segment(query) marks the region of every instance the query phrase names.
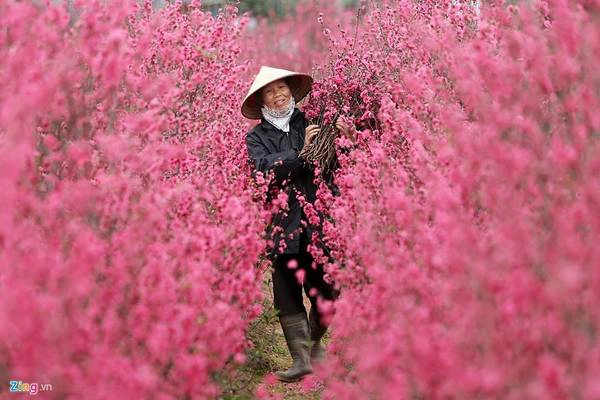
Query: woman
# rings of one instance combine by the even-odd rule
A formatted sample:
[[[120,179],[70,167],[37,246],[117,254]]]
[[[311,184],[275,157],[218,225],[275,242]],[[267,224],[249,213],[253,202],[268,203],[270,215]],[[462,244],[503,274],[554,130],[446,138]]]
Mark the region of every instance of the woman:
[[[313,78],[305,74],[262,66],[243,102],[241,110],[246,118],[262,120],[246,136],[247,150],[255,173],[272,174],[274,187],[288,194],[288,208],[275,216],[269,230],[270,239],[275,243],[270,253],[273,264],[273,281],[274,303],[293,362],[288,370],[275,372],[281,381],[293,382],[312,372],[312,363],[323,360],[325,353],[320,341],[328,329],[317,309],[318,296],[332,301],[338,296],[332,284],[325,282],[322,265],[312,266],[313,260],[307,249],[314,228],[305,222],[306,218],[298,197],[302,196],[312,204],[316,199],[317,187],[313,181],[314,175],[310,166],[300,155],[304,147],[309,146],[320,130],[316,125],[307,125],[304,114],[294,106],[310,92]],[[311,306],[308,320],[302,297],[302,287],[309,298]],[[337,127],[347,137],[350,129],[342,122],[337,120]],[[304,282],[300,283],[296,277],[296,270],[304,270]]]

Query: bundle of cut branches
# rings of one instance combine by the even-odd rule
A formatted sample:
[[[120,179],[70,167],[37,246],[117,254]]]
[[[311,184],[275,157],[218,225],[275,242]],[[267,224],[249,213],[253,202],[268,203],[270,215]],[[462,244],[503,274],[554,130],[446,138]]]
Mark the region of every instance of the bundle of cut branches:
[[[318,166],[323,174],[327,174],[333,169],[336,155],[335,142],[336,137],[339,135],[339,131],[336,127],[335,122],[340,113],[338,112],[331,121],[323,125],[323,112],[318,117],[308,122],[312,124],[319,126],[321,130],[308,147],[304,148],[300,154],[303,158]]]

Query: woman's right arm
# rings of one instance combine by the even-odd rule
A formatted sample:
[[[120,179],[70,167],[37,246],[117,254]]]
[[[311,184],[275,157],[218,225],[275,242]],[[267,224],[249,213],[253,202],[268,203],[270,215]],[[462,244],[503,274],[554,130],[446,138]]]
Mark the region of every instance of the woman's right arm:
[[[269,171],[273,171],[275,179],[279,184],[287,179],[293,179],[300,174],[306,162],[299,156],[300,149],[292,149],[280,152],[270,153],[254,132],[250,132],[246,137],[246,142],[249,156],[253,163],[255,171],[259,171],[266,175]]]

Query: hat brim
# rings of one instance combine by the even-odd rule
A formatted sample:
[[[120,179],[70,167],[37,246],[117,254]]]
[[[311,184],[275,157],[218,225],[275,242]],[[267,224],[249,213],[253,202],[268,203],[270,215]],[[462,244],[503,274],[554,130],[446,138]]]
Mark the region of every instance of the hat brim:
[[[278,76],[260,83],[262,84],[247,94],[242,104],[241,112],[246,118],[253,119],[261,119],[262,117],[261,107],[262,107],[261,89],[267,85],[280,79],[284,79],[288,85],[296,102],[300,102],[311,90],[313,81],[312,77],[308,75],[299,73],[292,73],[288,75]]]

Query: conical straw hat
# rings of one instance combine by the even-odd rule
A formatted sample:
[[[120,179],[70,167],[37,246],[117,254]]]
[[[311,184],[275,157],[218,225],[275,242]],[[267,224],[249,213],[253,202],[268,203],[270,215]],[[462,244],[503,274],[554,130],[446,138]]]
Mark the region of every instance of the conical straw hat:
[[[261,119],[262,115],[261,111],[262,101],[260,97],[260,89],[272,82],[285,78],[296,102],[299,102],[310,92],[313,79],[309,75],[301,73],[266,66],[262,66],[243,101],[241,108],[241,113],[246,117],[250,119]]]

